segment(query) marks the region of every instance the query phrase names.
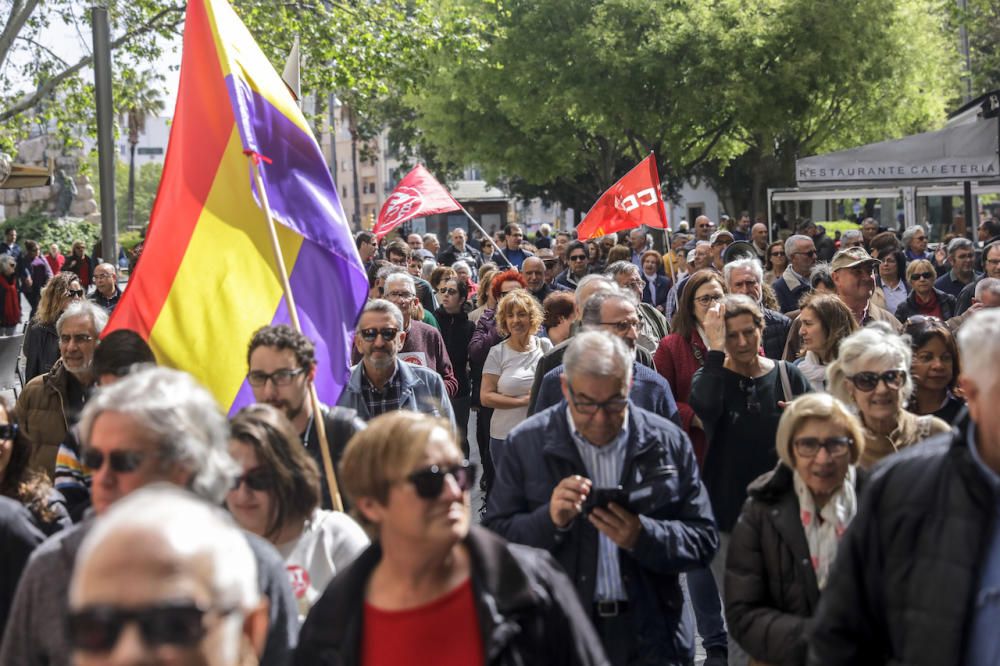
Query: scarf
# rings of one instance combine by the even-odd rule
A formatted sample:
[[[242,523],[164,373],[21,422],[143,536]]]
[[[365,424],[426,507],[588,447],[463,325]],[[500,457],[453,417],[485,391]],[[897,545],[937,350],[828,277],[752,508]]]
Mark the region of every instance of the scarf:
[[[652,304],[655,304],[657,302],[656,279],[658,276],[657,272],[651,275],[646,274],[643,270],[642,274],[645,279],[649,289],[650,293],[650,299]]]
[[[825,392],[826,388],[826,369],[818,357],[814,352],[807,351],[798,363],[798,368],[809,381],[814,391],[819,392]]]
[[[17,279],[13,274],[10,278],[4,277],[2,283],[3,299],[3,325],[8,327],[17,325],[20,321],[21,315],[20,296],[17,291],[16,285]]]
[[[915,294],[914,303],[919,314],[936,317],[940,319],[943,318],[939,301],[936,292],[931,292],[930,297],[927,301],[923,301],[919,295]]]
[[[812,494],[796,470],[793,474],[793,484],[799,503],[801,521],[808,545],[811,560],[816,576],[819,589],[823,590],[827,581],[829,572],[834,559],[839,541],[850,522],[857,513],[857,498],[855,489],[856,473],[854,466],[850,466],[841,487],[827,502],[822,509],[818,511]]]

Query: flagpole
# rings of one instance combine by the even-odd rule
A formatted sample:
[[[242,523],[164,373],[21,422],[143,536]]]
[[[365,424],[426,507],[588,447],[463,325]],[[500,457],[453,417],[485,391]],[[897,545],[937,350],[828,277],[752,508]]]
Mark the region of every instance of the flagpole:
[[[484,238],[491,238],[488,233],[484,230],[471,214],[464,207],[459,204],[461,210],[478,230],[482,233]],[[506,256],[500,248],[498,244],[494,243],[497,251],[508,265],[511,268],[515,268],[510,260]]]
[[[249,156],[257,189],[267,220],[270,239],[285,299],[293,328],[300,334],[303,334],[296,307],[287,270],[282,256],[273,218],[259,168],[260,155],[251,152]],[[313,414],[313,422],[316,426],[325,476],[330,492],[333,509],[343,513],[343,505],[332,462],[324,421],[320,407],[320,403],[314,382],[309,381],[310,398]]]

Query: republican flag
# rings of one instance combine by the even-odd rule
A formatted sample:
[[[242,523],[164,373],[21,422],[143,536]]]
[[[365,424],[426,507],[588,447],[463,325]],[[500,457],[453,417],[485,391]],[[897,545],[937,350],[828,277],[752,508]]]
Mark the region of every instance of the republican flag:
[[[664,229],[668,227],[654,155],[651,154],[631,170],[601,196],[591,209],[577,228],[577,234],[580,241],[642,226]]]
[[[367,294],[367,280],[333,183],[317,143],[288,90],[226,0],[188,0],[179,91],[163,173],[142,258],[106,330],[130,328],[145,336],[161,364],[189,371],[214,393],[220,404],[233,410],[253,401],[246,379],[246,348],[254,330],[263,325],[291,323],[268,235],[268,224],[253,184],[249,155],[261,155],[261,175],[273,214],[303,332],[316,343],[317,368],[316,385],[321,401],[335,403],[346,382],[350,364],[350,333]]]
[[[463,208],[438,181],[421,165],[417,165],[399,183],[387,199],[380,211],[377,222],[372,229],[377,238],[381,239],[393,229],[412,218],[458,210]]]

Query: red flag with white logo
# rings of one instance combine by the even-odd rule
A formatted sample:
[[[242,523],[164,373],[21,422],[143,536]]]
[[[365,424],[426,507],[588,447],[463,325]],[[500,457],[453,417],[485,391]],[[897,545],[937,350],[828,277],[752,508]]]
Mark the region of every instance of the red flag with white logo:
[[[463,208],[438,181],[421,165],[418,165],[401,180],[385,202],[379,213],[378,219],[372,230],[376,237],[381,239],[394,228],[413,218],[457,210]]]
[[[631,170],[603,194],[587,214],[577,229],[577,235],[581,241],[641,226],[664,229],[668,227],[654,155],[651,154]]]

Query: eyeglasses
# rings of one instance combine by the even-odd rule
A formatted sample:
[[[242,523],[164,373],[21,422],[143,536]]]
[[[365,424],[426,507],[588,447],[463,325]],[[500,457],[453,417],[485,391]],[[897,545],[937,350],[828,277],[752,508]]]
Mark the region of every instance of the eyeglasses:
[[[106,458],[111,471],[116,473],[125,474],[133,472],[138,469],[148,455],[144,452],[115,450],[107,454],[97,449],[91,448],[85,448],[82,454],[81,463],[94,473],[102,468]]]
[[[854,440],[850,437],[844,436],[832,437],[823,439],[811,437],[799,438],[793,441],[793,445],[796,455],[805,458],[812,458],[816,456],[821,448],[825,449],[830,457],[835,458],[841,457],[847,454],[850,450],[850,446],[854,444]]]
[[[778,252],[773,252],[769,255],[773,258],[776,257],[786,257],[786,253],[782,251]]]
[[[633,329],[638,330],[641,325],[641,321],[637,318],[613,322],[607,322],[601,321],[601,325],[614,327],[618,332],[625,333]]]
[[[114,649],[126,624],[136,623],[144,641],[150,648],[167,645],[190,648],[199,644],[207,632],[204,620],[206,614],[213,613],[221,618],[234,612],[235,608],[203,609],[192,601],[174,601],[138,608],[120,608],[108,605],[92,606],[70,612],[68,618],[69,640],[74,649],[94,653],[106,653]]]
[[[443,296],[448,295],[453,296],[459,293],[456,288],[439,288],[437,291],[438,294]]]
[[[628,398],[619,396],[602,402],[586,401],[580,401],[577,397],[575,392],[571,386],[568,386],[574,408],[581,413],[587,415],[594,415],[600,410],[604,410],[606,414],[619,414],[625,410],[628,405]]]
[[[415,297],[415,294],[412,292],[407,292],[393,291],[386,294],[390,299],[404,300],[405,299],[411,299]]]
[[[419,497],[430,500],[437,499],[443,491],[446,478],[449,474],[454,478],[462,492],[466,492],[472,488],[476,472],[476,465],[464,459],[461,463],[444,467],[435,465],[422,469],[413,472],[406,477],[407,481],[413,484]]]
[[[95,279],[101,279],[115,277],[111,274],[105,273],[95,273],[94,276]]]
[[[67,297],[76,298],[81,298],[84,296],[84,292],[82,289],[74,290],[71,289],[66,291],[64,295]]]
[[[59,336],[59,344],[66,345],[72,342],[74,342],[79,345],[90,343],[95,338],[88,334],[63,334]]]
[[[392,327],[388,327],[384,328],[369,328],[361,329],[358,333],[365,342],[374,342],[376,338],[380,335],[385,342],[390,342],[394,340],[399,331],[399,329]]]
[[[750,414],[756,414],[761,412],[761,406],[757,394],[756,383],[751,379],[741,379],[739,382],[739,387],[744,393],[746,398],[747,410]]]
[[[261,492],[269,490],[274,487],[274,478],[270,471],[264,468],[257,467],[237,477],[234,481],[232,489],[235,491],[239,489],[242,484],[245,484],[248,489],[254,491]]]
[[[588,260],[586,255],[581,255],[577,254],[579,255],[572,255],[567,259],[570,261],[576,262],[577,261],[584,261]]]
[[[270,374],[260,371],[252,371],[248,373],[247,378],[250,385],[254,387],[263,387],[269,379],[275,386],[287,386],[291,384],[294,378],[304,372],[304,368],[286,369],[277,370]]]
[[[848,378],[858,390],[866,393],[875,390],[880,381],[884,382],[887,387],[892,390],[897,390],[905,383],[907,376],[906,370],[891,370],[880,374],[873,372],[862,372]]]
[[[926,280],[931,280],[937,275],[933,272],[922,272],[918,273],[913,273],[911,277],[911,281]]]
[[[723,295],[719,294],[711,294],[709,295],[700,296],[694,298],[694,302],[702,306],[709,306],[715,303],[719,302],[723,299]]]
[[[0,425],[0,440],[13,440],[17,436],[18,430],[17,424],[9,423],[7,424]]]
[[[807,251],[802,251],[792,252],[793,256],[796,255],[804,255],[810,257],[814,257],[817,255],[817,251],[814,249]]]

